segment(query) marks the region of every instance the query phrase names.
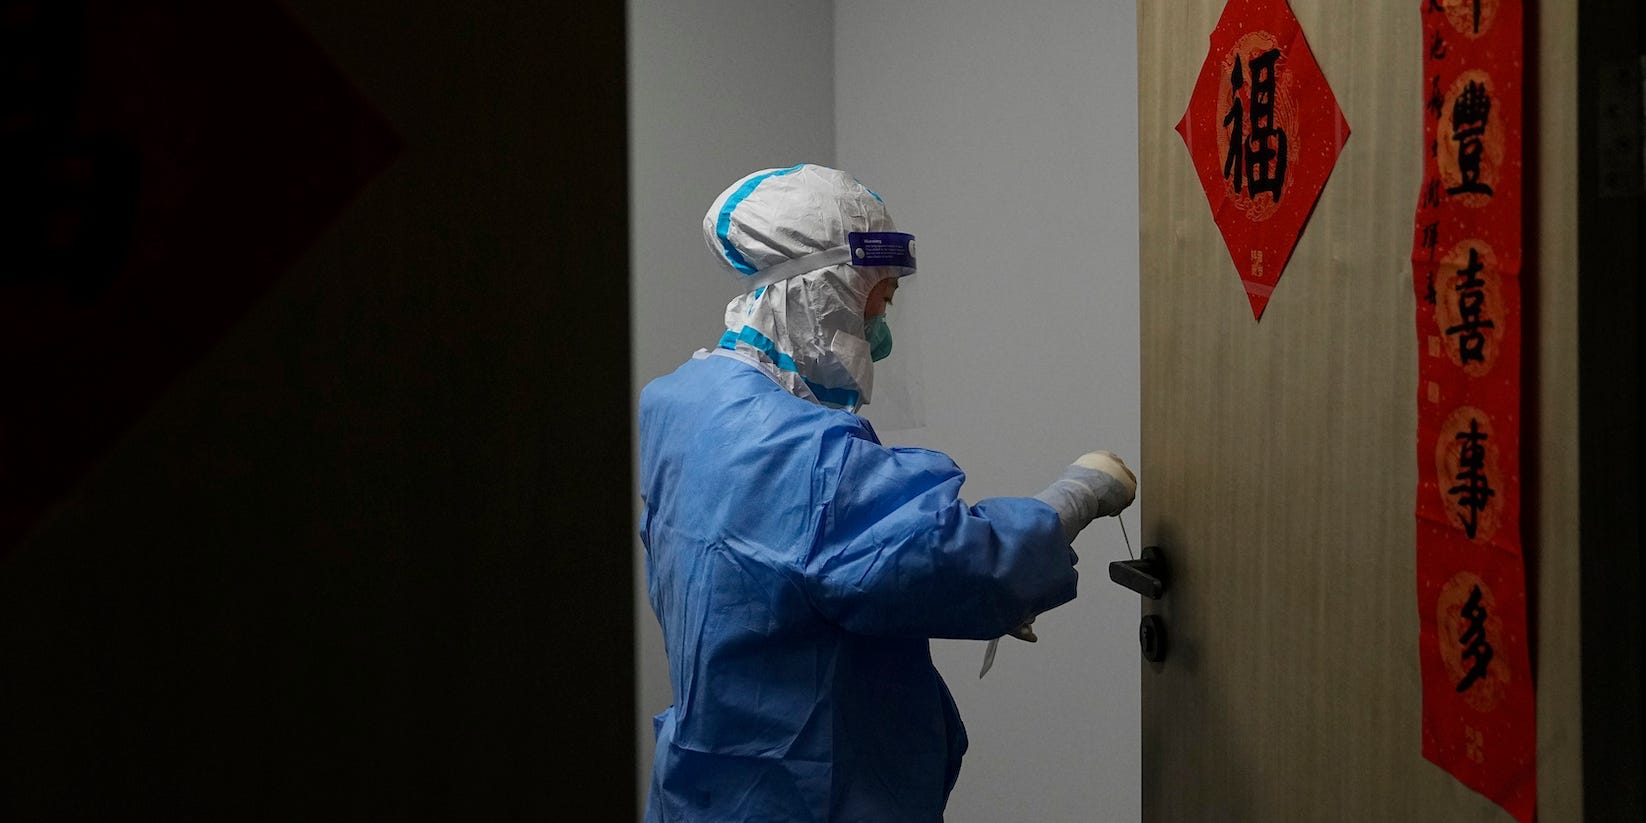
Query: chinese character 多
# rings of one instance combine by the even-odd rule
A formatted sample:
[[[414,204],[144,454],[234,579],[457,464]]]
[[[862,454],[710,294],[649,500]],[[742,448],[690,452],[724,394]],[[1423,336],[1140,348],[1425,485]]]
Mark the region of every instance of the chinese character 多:
[[[1462,647],[1462,657],[1469,661],[1469,668],[1456,687],[1457,693],[1465,692],[1487,673],[1487,667],[1495,654],[1486,634],[1487,610],[1482,602],[1482,591],[1476,584],[1461,611],[1461,616],[1466,624],[1465,630],[1458,642]]]

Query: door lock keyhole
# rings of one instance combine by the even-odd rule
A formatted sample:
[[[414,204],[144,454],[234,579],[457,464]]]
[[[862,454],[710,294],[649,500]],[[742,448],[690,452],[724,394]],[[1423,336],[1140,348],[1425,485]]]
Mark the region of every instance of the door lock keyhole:
[[[1164,621],[1157,615],[1152,614],[1143,616],[1139,629],[1139,642],[1142,653],[1145,659],[1151,662],[1160,662],[1164,659],[1167,648],[1167,639]]]

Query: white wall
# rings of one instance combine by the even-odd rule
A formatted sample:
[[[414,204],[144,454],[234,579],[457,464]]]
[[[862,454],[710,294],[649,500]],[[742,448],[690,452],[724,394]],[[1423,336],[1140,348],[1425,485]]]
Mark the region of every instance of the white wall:
[[[744,172],[807,160],[843,167],[883,195],[899,227],[919,237],[921,270],[891,315],[897,348],[878,375],[877,397],[916,373],[923,427],[889,430],[885,404],[867,409],[887,443],[944,449],[968,472],[965,498],[1033,494],[1083,451],[1105,447],[1139,463],[1135,22],[1131,0],[987,2],[670,2],[630,1],[635,390],[719,336],[724,283],[700,240],[698,224],[712,197]],[[1079,540],[1081,597],[1037,620],[1040,644],[1003,643],[994,671],[977,680],[982,643],[938,640],[933,654],[957,700],[973,742],[946,817],[950,821],[1129,821],[1139,819],[1137,596],[1107,581],[1106,563],[1126,555],[1114,520],[1095,523]],[[669,704],[666,664],[642,580],[637,580],[640,770],[642,798],[651,757],[650,716]],[[1126,519],[1137,534],[1136,509]]]
[[[722,331],[723,309],[733,294],[702,239],[700,221],[716,195],[744,174],[763,168],[834,162],[833,3],[808,0],[629,0],[630,159],[633,374],[635,395],[646,382],[672,370],[699,348],[713,347]],[[646,594],[642,550],[636,538],[637,791],[643,809],[654,743],[651,718],[672,701],[660,631]]]
[[[948,452],[968,474],[965,499],[1035,493],[1083,451],[1106,447],[1139,464],[1139,382],[1137,128],[1135,9],[1132,0],[913,1],[893,3],[841,0],[835,4],[836,152],[840,165],[883,195],[899,228],[917,235],[921,267],[907,307],[917,311],[925,426],[917,431],[880,431],[889,443],[927,446]],[[934,656],[960,707],[972,743],[946,817],[950,821],[1133,821],[1140,817],[1138,596],[1108,581],[1106,563],[1126,556],[1118,525],[1104,519],[1078,538],[1080,596],[1036,621],[1040,643],[1003,642],[993,672],[979,681],[982,642],[935,642]],[[1139,520],[1134,510],[1126,515],[1135,537]]]

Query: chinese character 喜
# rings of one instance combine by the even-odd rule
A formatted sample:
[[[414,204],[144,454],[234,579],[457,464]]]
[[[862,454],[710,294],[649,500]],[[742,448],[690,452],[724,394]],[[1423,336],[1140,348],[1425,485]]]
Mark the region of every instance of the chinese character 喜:
[[[1447,335],[1458,335],[1460,363],[1485,362],[1485,329],[1496,328],[1492,319],[1483,317],[1485,306],[1485,281],[1478,277],[1483,268],[1477,249],[1470,246],[1468,265],[1456,271],[1458,280],[1455,286],[1459,300],[1459,315],[1461,322],[1446,329]]]

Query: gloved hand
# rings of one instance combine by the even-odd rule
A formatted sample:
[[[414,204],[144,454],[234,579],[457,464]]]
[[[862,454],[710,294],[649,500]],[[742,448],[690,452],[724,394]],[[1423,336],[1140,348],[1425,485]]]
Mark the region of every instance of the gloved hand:
[[[1032,627],[1035,618],[1031,616],[1028,620],[1008,633],[1012,637],[1028,642],[1037,642],[1038,638]]]
[[[1131,504],[1135,496],[1136,478],[1119,457],[1108,451],[1094,451],[1083,455],[1067,468],[1060,477],[1044,490],[1033,496],[1057,510],[1066,540],[1071,542],[1085,526],[1098,517],[1117,515]]]

